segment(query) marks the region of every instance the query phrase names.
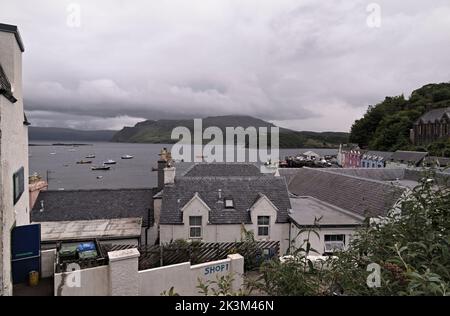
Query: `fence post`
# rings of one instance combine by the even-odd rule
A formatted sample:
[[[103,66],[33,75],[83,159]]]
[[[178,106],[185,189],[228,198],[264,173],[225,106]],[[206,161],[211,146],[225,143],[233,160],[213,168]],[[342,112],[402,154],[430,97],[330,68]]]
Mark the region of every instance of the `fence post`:
[[[244,283],[243,281],[244,271],[244,258],[242,255],[238,254],[232,254],[227,256],[228,259],[232,259],[230,261],[230,270],[233,276],[232,289],[234,292],[239,291],[242,287]]]
[[[108,252],[109,262],[110,295],[115,296],[135,296],[139,295],[139,284],[138,265],[139,251],[135,248],[130,249]]]

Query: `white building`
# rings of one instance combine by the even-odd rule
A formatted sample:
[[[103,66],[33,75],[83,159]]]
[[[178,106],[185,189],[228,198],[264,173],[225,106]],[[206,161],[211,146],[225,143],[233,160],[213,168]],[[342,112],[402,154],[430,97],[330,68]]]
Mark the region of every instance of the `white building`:
[[[14,227],[29,224],[28,166],[28,136],[27,123],[24,113],[22,87],[22,55],[24,49],[20,35],[16,26],[0,24],[0,166],[0,274],[0,295],[12,295],[11,256],[11,231]]]
[[[332,253],[333,248],[338,249],[343,249],[347,248],[352,237],[365,219],[384,216],[411,187],[417,184],[412,175],[406,175],[404,169],[392,169],[378,168],[374,169],[360,168],[349,169],[335,168],[316,169],[312,168],[299,168],[293,172],[280,169],[280,176],[286,176],[289,191],[291,195],[291,204],[292,210],[289,215],[291,226],[290,240],[296,240],[291,246],[299,248],[307,237],[306,233],[299,234],[300,230],[314,229],[319,236],[314,233],[310,234],[311,247],[318,252],[310,255],[326,255]],[[320,219],[316,224],[315,218]]]
[[[178,239],[208,242],[229,242],[240,241],[242,236],[242,225],[249,231],[253,231],[256,240],[279,241],[281,254],[285,253],[288,247],[289,233],[288,213],[290,208],[289,196],[284,178],[261,174],[256,166],[249,164],[229,164],[213,163],[196,165],[183,176],[167,176],[162,198],[160,221],[160,243],[167,243]],[[175,168],[165,168],[165,172],[173,175]],[[155,214],[158,212],[155,206]]]
[[[305,246],[305,241],[309,239],[312,251],[310,255],[316,256],[329,255],[336,251],[346,249],[356,230],[363,222],[364,217],[357,214],[346,211],[338,207],[311,197],[295,197],[291,198],[292,211],[289,215],[291,223],[290,233],[291,249],[294,250]],[[313,229],[316,233],[310,233]]]

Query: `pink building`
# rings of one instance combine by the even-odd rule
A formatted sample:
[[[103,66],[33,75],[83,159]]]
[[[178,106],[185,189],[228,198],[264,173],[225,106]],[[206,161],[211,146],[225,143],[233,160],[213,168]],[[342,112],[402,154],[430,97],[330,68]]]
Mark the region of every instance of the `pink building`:
[[[343,154],[342,165],[343,168],[360,168],[361,166],[361,162],[363,155],[362,151],[356,150],[352,150],[341,153]]]

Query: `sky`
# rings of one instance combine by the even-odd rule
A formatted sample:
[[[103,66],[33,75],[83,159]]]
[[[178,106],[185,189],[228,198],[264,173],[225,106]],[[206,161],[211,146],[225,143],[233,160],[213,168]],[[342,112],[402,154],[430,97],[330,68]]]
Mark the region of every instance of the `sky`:
[[[298,130],[327,131],[349,131],[353,122],[364,114],[368,106],[382,101],[384,97],[404,94],[407,98],[412,91],[427,83],[450,82],[450,0],[387,0],[383,1],[295,0],[135,0],[131,1],[119,0],[0,0],[0,22],[18,25],[25,47],[23,58],[24,103],[29,119],[34,126],[49,126],[85,129],[120,129],[146,119],[206,117],[220,115],[249,115],[271,121],[280,126]]]

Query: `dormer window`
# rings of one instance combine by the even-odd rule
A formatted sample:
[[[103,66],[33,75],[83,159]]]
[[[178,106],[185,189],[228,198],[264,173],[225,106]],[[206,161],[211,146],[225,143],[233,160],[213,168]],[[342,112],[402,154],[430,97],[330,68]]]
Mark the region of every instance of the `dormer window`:
[[[224,201],[225,208],[234,208],[234,202],[232,198],[225,198]]]

